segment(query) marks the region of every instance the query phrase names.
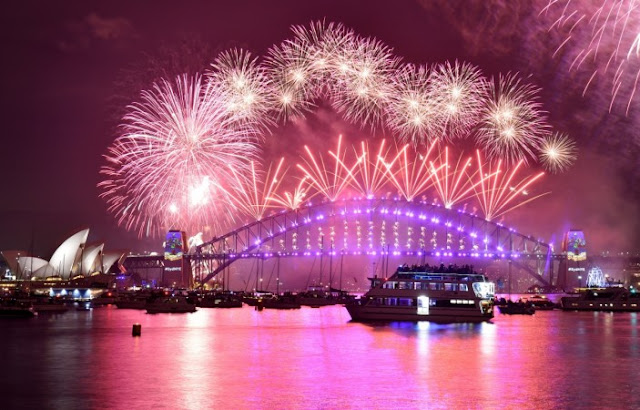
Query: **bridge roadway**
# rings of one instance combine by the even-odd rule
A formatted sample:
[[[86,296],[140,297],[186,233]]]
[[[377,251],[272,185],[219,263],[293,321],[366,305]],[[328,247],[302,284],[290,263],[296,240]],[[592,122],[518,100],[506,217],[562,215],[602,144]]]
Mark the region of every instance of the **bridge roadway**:
[[[331,202],[309,203],[297,209],[274,213],[258,221],[251,222],[197,246],[186,258],[201,272],[207,272],[203,280],[208,281],[235,261],[250,258],[266,259],[283,257],[332,256],[410,257],[448,261],[466,258],[481,258],[512,261],[514,265],[526,271],[544,285],[551,283],[554,276],[554,265],[567,258],[564,254],[553,252],[553,247],[541,240],[519,233],[514,229],[461,210],[449,209],[422,201],[407,201],[385,197],[365,199],[355,198]],[[159,267],[163,264],[163,256],[138,256],[129,256],[129,265],[141,267],[145,265]]]

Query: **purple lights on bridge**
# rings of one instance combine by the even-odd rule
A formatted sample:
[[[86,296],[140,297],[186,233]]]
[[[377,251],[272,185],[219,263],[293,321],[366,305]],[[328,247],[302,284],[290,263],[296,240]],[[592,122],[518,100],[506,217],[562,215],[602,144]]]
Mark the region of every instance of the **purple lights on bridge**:
[[[278,212],[261,220],[252,222],[222,236],[205,243],[197,248],[195,259],[218,261],[206,269],[211,278],[235,260],[250,258],[360,256],[378,257],[463,258],[546,260],[550,255],[551,249],[548,244],[518,233],[513,229],[460,210],[454,210],[421,201],[407,201],[382,199],[352,199],[309,204],[287,212]]]

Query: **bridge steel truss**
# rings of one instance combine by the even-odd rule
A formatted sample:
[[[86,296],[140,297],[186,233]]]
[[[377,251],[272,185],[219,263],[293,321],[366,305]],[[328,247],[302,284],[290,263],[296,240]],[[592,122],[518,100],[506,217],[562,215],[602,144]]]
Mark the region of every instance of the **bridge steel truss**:
[[[337,255],[411,256],[424,259],[428,257],[449,258],[488,258],[508,260],[544,285],[549,285],[553,280],[554,262],[562,259],[565,255],[554,255],[552,247],[543,241],[518,233],[513,229],[460,210],[453,210],[432,204],[384,198],[372,199],[352,199],[306,205],[294,210],[282,211],[240,227],[224,235],[212,239],[196,247],[195,252],[189,256],[195,273],[202,283],[206,283],[235,261],[250,258],[260,258]]]

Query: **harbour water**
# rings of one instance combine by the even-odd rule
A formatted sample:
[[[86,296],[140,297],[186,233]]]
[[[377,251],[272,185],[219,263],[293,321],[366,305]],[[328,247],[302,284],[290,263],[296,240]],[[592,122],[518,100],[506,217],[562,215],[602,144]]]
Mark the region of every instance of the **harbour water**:
[[[509,316],[497,314],[491,323],[439,325],[428,323],[352,324],[345,307],[334,306],[287,311],[273,310],[257,311],[247,306],[237,309],[202,309],[190,314],[151,314],[109,306],[88,311],[70,311],[61,315],[40,315],[33,319],[0,320],[3,377],[0,386],[2,408],[227,408],[240,409],[449,408],[640,408],[640,336],[637,313],[621,313],[543,311],[531,316]],[[142,337],[131,337],[132,324],[142,324]]]

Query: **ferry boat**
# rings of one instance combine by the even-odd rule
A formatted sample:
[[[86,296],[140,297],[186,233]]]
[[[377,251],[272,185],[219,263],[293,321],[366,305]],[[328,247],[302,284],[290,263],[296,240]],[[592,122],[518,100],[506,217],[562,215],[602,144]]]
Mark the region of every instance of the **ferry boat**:
[[[346,308],[354,321],[429,321],[446,323],[463,322],[478,322],[487,321],[493,318],[493,301],[495,290],[495,284],[491,282],[482,274],[474,273],[468,268],[456,270],[449,269],[445,272],[432,272],[424,267],[415,267],[408,271],[404,268],[400,268],[388,279],[375,277],[370,279],[372,288],[362,297],[346,304]]]
[[[562,310],[599,311],[640,312],[640,293],[631,291],[622,287],[608,287],[606,288],[592,288],[584,290],[576,297],[568,296],[562,297],[560,302]]]

